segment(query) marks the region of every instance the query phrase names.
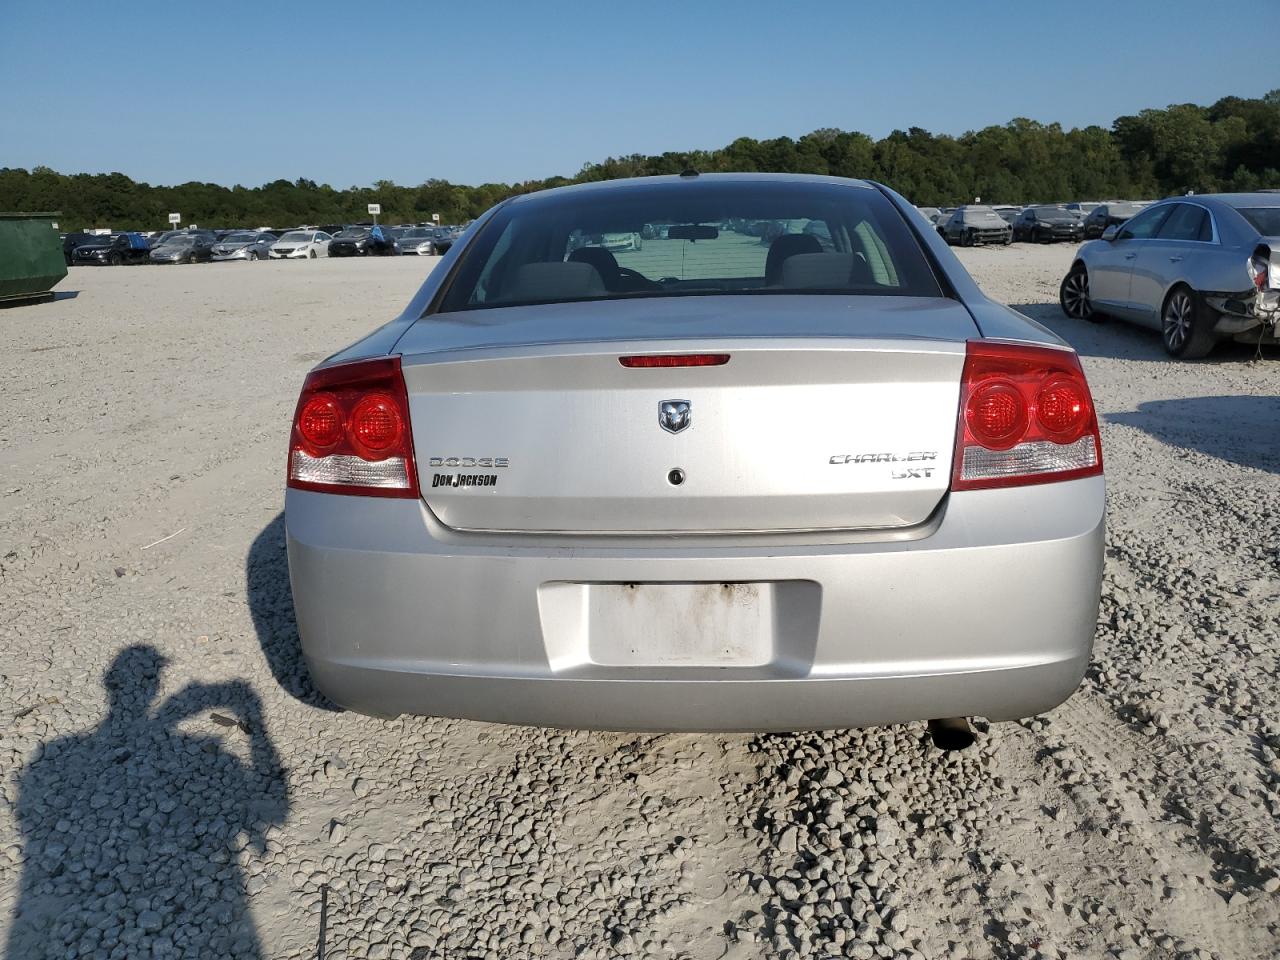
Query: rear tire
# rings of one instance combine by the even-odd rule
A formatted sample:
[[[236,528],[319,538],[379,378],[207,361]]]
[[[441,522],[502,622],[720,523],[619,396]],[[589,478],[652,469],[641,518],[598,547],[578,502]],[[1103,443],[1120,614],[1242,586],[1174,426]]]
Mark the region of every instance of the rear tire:
[[[1212,331],[1213,319],[1211,312],[1200,304],[1193,291],[1185,285],[1177,285],[1167,296],[1161,310],[1161,336],[1166,351],[1170,356],[1184,360],[1200,359],[1208,355],[1218,341]]]
[[[1093,307],[1090,295],[1088,273],[1083,264],[1075,264],[1060,284],[1060,305],[1064,313],[1070,318],[1095,323],[1101,322],[1102,317]]]

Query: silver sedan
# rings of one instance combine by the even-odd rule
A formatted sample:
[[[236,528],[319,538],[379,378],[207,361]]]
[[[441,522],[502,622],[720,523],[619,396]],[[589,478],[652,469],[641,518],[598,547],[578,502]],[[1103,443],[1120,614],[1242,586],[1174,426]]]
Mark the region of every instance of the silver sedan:
[[[1094,322],[1113,316],[1160,332],[1167,353],[1187,360],[1206,356],[1221,339],[1253,343],[1276,343],[1280,308],[1280,194],[1257,193],[1190,196],[1167,199],[1146,208],[1121,225],[1107,228],[1101,239],[1083,244],[1060,288],[1061,307],[1069,316]]]
[[[507,200],[470,227],[399,317],[310,372],[297,403],[288,456],[286,519],[291,579],[303,651],[317,687],[342,706],[381,716],[411,713],[566,727],[663,730],[799,730],[926,720],[964,741],[965,718],[1016,719],[1052,709],[1076,690],[1090,656],[1100,591],[1104,512],[1101,446],[1091,395],[1076,354],[1051,332],[983,295],[930,224],[901,197],[879,184],[814,176],[689,174],[573,186]],[[613,251],[604,240],[648,223],[670,224],[661,238]],[[736,220],[786,223],[771,244],[721,227]]]
[[[271,245],[278,239],[275,235],[267,232],[241,231],[227,235],[213,245],[210,256],[213,261],[239,260],[245,261],[269,260]]]

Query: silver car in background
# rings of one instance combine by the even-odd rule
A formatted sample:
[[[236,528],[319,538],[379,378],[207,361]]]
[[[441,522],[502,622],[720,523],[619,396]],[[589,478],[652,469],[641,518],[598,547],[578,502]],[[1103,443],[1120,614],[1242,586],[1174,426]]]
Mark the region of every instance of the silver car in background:
[[[265,260],[269,258],[272,244],[278,239],[275,235],[267,232],[239,231],[227,235],[213,245],[211,252],[213,261],[239,260],[244,261]]]
[[[1108,227],[1101,239],[1083,244],[1060,287],[1061,308],[1073,318],[1095,321],[1114,316],[1160,332],[1166,351],[1173,357],[1191,359],[1204,357],[1224,338],[1249,343],[1276,343],[1280,306],[1280,194],[1257,193],[1205,195],[1171,198],[1146,207],[1122,225]]]
[[[566,727],[663,730],[799,730],[930,720],[935,731],[963,727],[965,718],[1016,719],[1050,710],[1074,692],[1089,660],[1099,601],[1105,500],[1098,424],[1078,356],[1053,333],[982,294],[943,241],[904,199],[881,185],[815,175],[691,174],[579,185],[516,197],[497,206],[467,231],[398,318],[310,372],[297,403],[289,448],[285,518],[291,579],[302,648],[316,686],[340,705],[379,716],[413,713]],[[609,239],[658,222],[669,226],[636,249],[609,250]],[[723,225],[763,220],[787,225],[769,245]]]
[[[397,242],[398,252],[402,255],[418,255],[425,256],[434,254],[433,235],[433,229],[424,227],[412,227],[404,230]]]

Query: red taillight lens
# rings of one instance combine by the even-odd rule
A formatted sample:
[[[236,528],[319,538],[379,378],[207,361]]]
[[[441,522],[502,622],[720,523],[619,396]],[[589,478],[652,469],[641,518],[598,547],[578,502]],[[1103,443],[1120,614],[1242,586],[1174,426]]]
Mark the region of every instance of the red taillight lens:
[[[718,353],[702,353],[696,354],[661,355],[640,355],[619,357],[620,365],[630,368],[662,368],[716,366],[726,364],[730,358],[730,354]]]
[[[420,493],[413,453],[407,395],[398,356],[335,365],[310,372],[305,382],[295,415],[289,453],[288,487],[332,493],[390,497],[416,498]]]
[[[392,397],[369,395],[359,401],[352,412],[350,424],[350,435],[355,445],[369,454],[368,459],[374,460],[383,459],[400,441],[403,435],[403,421]]]
[[[1027,405],[1017,387],[1006,381],[992,380],[982,384],[971,394],[965,407],[965,416],[970,431],[979,442],[991,449],[1006,449],[1014,445],[1025,432],[1027,421]]]
[[[343,432],[342,413],[336,401],[330,394],[315,395],[305,403],[298,415],[298,430],[303,441],[315,451],[323,450],[334,445],[342,438]]]
[[[1071,351],[1012,343],[973,340],[968,344],[962,380],[952,490],[981,489],[1048,482],[1101,474],[1102,468],[1100,437],[1090,392],[1077,356]]]
[[[1039,390],[1036,399],[1037,418],[1044,431],[1060,443],[1071,442],[1078,438],[1092,413],[1092,406],[1082,383],[1065,378],[1057,378],[1051,380]]]
[[[1264,255],[1264,249],[1254,253],[1248,264],[1248,271],[1255,287],[1259,290],[1263,290],[1267,288],[1270,269],[1270,255]]]

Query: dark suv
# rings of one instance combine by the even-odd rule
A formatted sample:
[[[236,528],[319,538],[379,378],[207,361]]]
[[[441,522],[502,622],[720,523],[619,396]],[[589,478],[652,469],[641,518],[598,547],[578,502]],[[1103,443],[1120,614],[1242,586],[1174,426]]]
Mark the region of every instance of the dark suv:
[[[379,224],[371,227],[358,226],[346,228],[338,232],[329,244],[328,253],[330,257],[381,255],[394,255],[397,251],[394,240]]]
[[[72,255],[72,263],[76,265],[115,265],[145,263],[149,260],[150,247],[146,239],[137,233],[123,233],[109,236],[105,235],[92,237],[75,246]]]
[[[1083,221],[1084,236],[1086,240],[1100,238],[1109,226],[1122,224],[1142,210],[1146,204],[1134,202],[1104,203],[1094,208]]]
[[[1013,239],[1018,240],[1045,243],[1050,243],[1061,240],[1079,243],[1084,237],[1083,221],[1077,214],[1062,207],[1048,206],[1036,206],[1025,209],[1013,223]]]

